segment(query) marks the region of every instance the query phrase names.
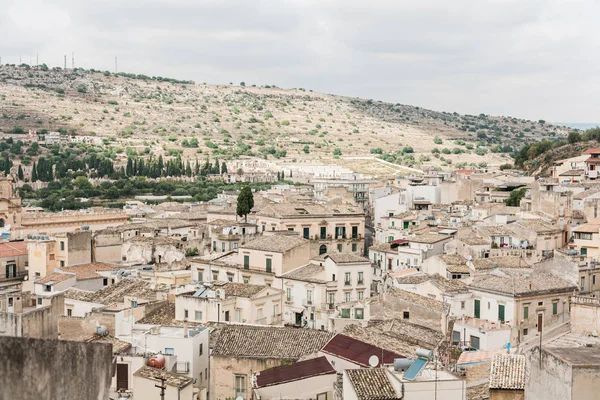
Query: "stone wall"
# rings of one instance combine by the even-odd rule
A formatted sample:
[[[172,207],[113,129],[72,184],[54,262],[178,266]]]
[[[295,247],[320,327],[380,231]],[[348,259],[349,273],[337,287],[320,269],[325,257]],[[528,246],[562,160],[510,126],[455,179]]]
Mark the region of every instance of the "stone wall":
[[[595,336],[597,337],[600,331],[600,299],[580,296],[573,296],[571,299],[571,329],[573,333]]]
[[[52,298],[52,303],[48,306],[26,310],[21,313],[12,313],[4,312],[0,313],[0,331],[6,336],[12,336],[33,338],[58,339],[58,318],[64,313],[64,296],[59,295]]]
[[[36,400],[79,400],[83,399],[96,400],[108,400],[112,373],[112,345],[103,343],[87,343],[7,337],[0,337],[0,353],[4,359],[0,366],[0,376],[4,377],[0,393],[0,398],[5,399]]]

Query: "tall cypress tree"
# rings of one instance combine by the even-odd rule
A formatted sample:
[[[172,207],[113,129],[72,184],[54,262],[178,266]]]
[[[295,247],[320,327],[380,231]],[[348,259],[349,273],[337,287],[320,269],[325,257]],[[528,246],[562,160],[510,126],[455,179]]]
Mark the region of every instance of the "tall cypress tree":
[[[21,165],[19,165],[18,170],[18,179],[21,181],[23,181],[24,177],[23,170]]]
[[[221,172],[222,174],[226,174],[228,173],[227,168],[227,164],[223,161],[221,165]]]
[[[244,186],[237,198],[237,208],[236,212],[238,216],[242,217],[242,215],[247,223],[247,216],[251,211],[254,206],[254,202],[252,190],[249,186]]]
[[[32,169],[32,176],[31,180],[32,182],[36,182],[38,180],[37,167],[36,163],[34,161]]]

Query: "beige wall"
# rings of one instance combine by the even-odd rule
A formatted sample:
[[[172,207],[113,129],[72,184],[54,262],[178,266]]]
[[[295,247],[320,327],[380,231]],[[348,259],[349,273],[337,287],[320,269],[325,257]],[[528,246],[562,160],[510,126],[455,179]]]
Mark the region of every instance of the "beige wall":
[[[523,390],[499,390],[490,390],[490,400],[524,400],[525,396]]]
[[[585,335],[598,336],[600,329],[600,299],[578,296],[574,296],[571,301],[571,332]]]

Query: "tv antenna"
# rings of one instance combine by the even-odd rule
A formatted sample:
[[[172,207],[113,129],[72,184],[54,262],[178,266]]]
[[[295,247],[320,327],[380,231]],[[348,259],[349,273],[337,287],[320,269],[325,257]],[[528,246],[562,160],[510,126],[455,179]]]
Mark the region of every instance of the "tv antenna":
[[[370,366],[373,367],[373,368],[378,366],[379,364],[379,357],[375,355],[372,355],[369,359],[368,361]]]
[[[72,69],[74,69],[74,52],[72,52]]]
[[[117,64],[117,57],[115,54],[115,73],[119,72],[118,71]]]
[[[67,57],[68,56],[64,55],[64,67],[65,71],[67,67]]]

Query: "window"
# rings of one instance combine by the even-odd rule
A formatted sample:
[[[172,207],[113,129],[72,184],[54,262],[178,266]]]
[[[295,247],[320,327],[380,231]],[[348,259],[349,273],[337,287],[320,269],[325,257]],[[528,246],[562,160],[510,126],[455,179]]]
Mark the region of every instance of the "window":
[[[364,310],[362,308],[359,308],[355,309],[355,319],[364,319]]]
[[[198,274],[198,280],[199,282],[203,282],[203,271],[200,271],[196,274]]]
[[[241,317],[241,309],[240,311],[239,309],[235,311],[236,317],[236,321],[238,322],[242,322]]]
[[[188,318],[189,312],[188,310],[184,310],[184,318]]]
[[[199,347],[199,355],[203,355],[203,344],[200,344]]]
[[[60,241],[60,250],[63,251],[65,250],[65,243],[64,241]]]
[[[528,319],[529,317],[529,306],[527,305],[525,305],[523,311],[523,317],[524,319]]]
[[[70,309],[67,309],[67,316],[71,317],[72,315],[72,309],[68,308]]]
[[[346,272],[345,275],[345,284],[348,285],[351,283],[351,274],[350,272]]]
[[[327,394],[326,392],[324,393],[317,394],[317,400],[327,400]]]
[[[237,249],[238,248],[238,244],[239,243],[235,242],[233,244],[233,249]]]
[[[233,396],[236,400],[239,396],[241,399],[246,400],[246,376],[244,375],[234,375],[234,396]]]
[[[108,286],[108,278],[104,278],[103,281],[103,286]]]
[[[499,304],[498,307],[498,318],[502,324],[505,322],[505,305]]]
[[[335,293],[328,293],[328,301],[329,307],[330,309],[334,307],[335,301]]]
[[[262,317],[262,308],[258,309],[257,310],[257,322],[260,323],[261,323]]]
[[[579,232],[575,232],[575,239],[586,240],[592,240],[592,233]]]
[[[294,228],[293,227],[289,227],[288,229],[287,227],[287,230],[293,232],[294,230]]]
[[[222,247],[221,245],[222,249],[222,252],[225,252],[225,247],[226,249],[225,242],[222,242]]]
[[[310,231],[309,227],[304,227],[303,230],[303,236],[305,239],[309,239],[310,237]]]
[[[244,269],[249,269],[249,255],[244,255]]]
[[[131,307],[133,307],[133,308],[137,307],[137,301],[133,300],[131,302]]]
[[[358,244],[354,243],[352,245],[352,252],[356,252],[357,250],[357,245]]]
[[[587,256],[587,248],[585,247],[581,247],[580,251],[580,255],[583,256]]]
[[[364,291],[359,291],[357,292],[358,294],[358,298],[359,300],[363,300],[364,296]]]
[[[270,258],[266,258],[266,272],[272,272],[272,259]]]
[[[233,282],[233,275],[229,275],[228,273],[227,278],[229,282]]]
[[[480,318],[480,300],[476,300],[478,299],[474,300],[474,317],[476,318]]]
[[[292,297],[292,292],[291,288],[288,288],[286,289],[287,301],[291,301]]]
[[[351,299],[351,293],[349,292],[345,292],[344,295],[345,298],[345,302],[349,302]]]
[[[320,239],[325,241],[327,233],[327,228],[325,226],[321,226],[323,227],[320,227]]]
[[[216,251],[216,241],[213,241],[213,246],[212,247],[213,251]]]
[[[465,301],[461,301],[461,309],[464,310],[465,308],[465,304],[466,306]]]
[[[229,311],[225,311],[225,321],[228,322],[229,322]]]
[[[213,273],[213,281],[217,281],[218,279],[218,273]]]
[[[341,318],[350,318],[350,309],[342,309],[341,312]]]
[[[552,308],[552,313],[553,315],[557,315],[558,313],[557,309],[558,305],[558,303],[556,300],[554,303],[553,301]]]
[[[321,245],[319,248],[319,255],[321,255],[327,253],[327,246],[325,245]]]
[[[37,301],[37,305],[42,305],[42,298],[38,298]]]
[[[198,321],[202,321],[203,319],[203,315],[202,311],[195,311],[195,320]]]
[[[307,290],[307,304],[312,304],[312,290]]]
[[[592,278],[592,285],[595,285],[596,283],[596,275],[593,275]]]
[[[55,260],[55,254],[49,254],[49,260]]]
[[[529,329],[525,328],[523,330],[523,336],[529,335],[528,334],[528,330]]]
[[[343,245],[341,244],[337,244],[337,249],[339,253],[340,251],[340,254],[343,250]]]
[[[544,304],[543,300],[542,302],[538,302],[538,306],[543,306]]]
[[[476,336],[471,335],[470,337],[471,347],[472,347],[478,350],[480,349],[480,338]]]
[[[65,266],[65,263],[62,259],[60,262],[60,266],[63,267]]]
[[[165,354],[168,355],[172,355],[176,354],[174,352],[174,348],[165,348]]]
[[[359,284],[363,283],[363,277],[364,273],[362,272],[358,272],[358,282]]]
[[[244,284],[248,284],[249,283],[249,279],[245,278],[243,280]]]
[[[404,311],[403,314],[403,319],[409,319],[410,316],[410,312],[408,311]]]

